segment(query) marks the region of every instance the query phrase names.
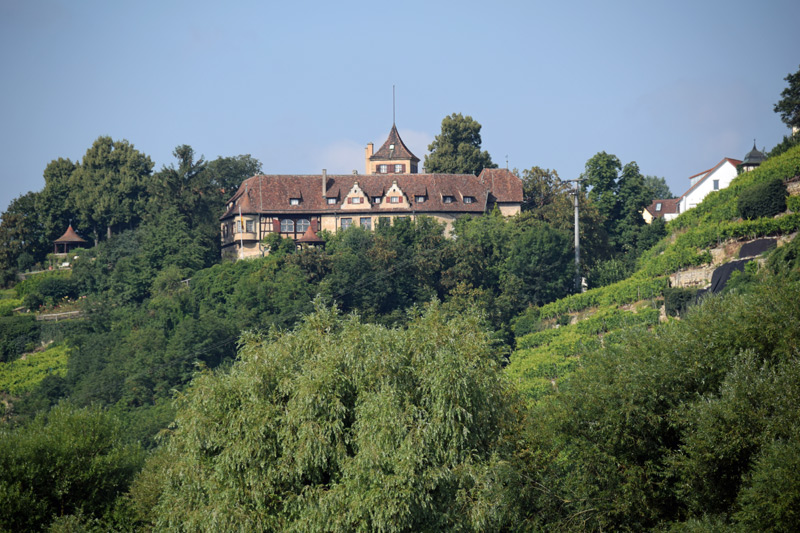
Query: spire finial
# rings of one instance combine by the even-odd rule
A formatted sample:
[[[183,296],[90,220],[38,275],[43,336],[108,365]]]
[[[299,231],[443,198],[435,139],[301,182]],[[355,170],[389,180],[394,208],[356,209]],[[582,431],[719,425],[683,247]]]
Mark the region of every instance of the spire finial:
[[[394,126],[396,121],[395,120],[395,85],[393,85],[393,126]]]

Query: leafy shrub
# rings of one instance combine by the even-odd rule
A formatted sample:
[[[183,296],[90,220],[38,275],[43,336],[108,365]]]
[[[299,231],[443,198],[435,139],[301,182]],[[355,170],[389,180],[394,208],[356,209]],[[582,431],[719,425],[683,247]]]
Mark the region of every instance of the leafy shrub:
[[[664,293],[665,311],[668,316],[679,316],[684,314],[687,308],[695,302],[697,295],[697,289],[671,288],[665,288]]]
[[[763,217],[772,217],[786,210],[787,205],[786,201],[787,191],[783,181],[779,179],[775,179],[768,182],[757,183],[741,191],[737,203],[737,212],[742,218],[750,220]]]
[[[22,281],[15,286],[16,293],[18,298],[23,298],[28,294],[34,292],[40,292],[40,286],[48,280],[53,279],[67,279],[71,277],[71,271],[53,271],[51,272],[46,272],[33,275]]]
[[[790,196],[786,199],[787,209],[795,213],[800,212],[800,196],[796,195],[794,196]]]
[[[0,302],[0,316],[10,316],[15,308],[19,307],[23,304],[22,300],[16,299],[2,299]]]
[[[27,351],[32,350],[39,339],[39,326],[33,315],[18,315],[16,316],[0,317],[0,362],[11,361]]]

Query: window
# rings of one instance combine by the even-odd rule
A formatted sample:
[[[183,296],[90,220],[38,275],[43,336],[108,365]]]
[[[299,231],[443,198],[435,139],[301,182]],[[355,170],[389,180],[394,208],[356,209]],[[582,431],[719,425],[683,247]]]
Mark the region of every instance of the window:
[[[370,230],[372,229],[371,217],[361,217],[360,220],[360,226],[365,229]]]
[[[252,233],[256,230],[254,230],[255,224],[253,220],[246,220],[245,222],[246,232],[251,233]]]
[[[296,223],[296,231],[303,234],[309,229],[310,225],[310,221],[307,219],[299,219]]]
[[[372,198],[373,203],[376,204],[380,204],[381,202],[381,198],[380,196],[376,196]]]
[[[657,204],[656,202],[655,210],[658,212],[662,210],[662,204],[663,203],[659,202]]]
[[[418,169],[416,165],[411,165],[411,173],[417,173]]]
[[[719,190],[719,180],[717,179],[715,180],[713,180],[713,190]]]
[[[398,196],[390,196],[389,199],[389,203],[400,203],[400,197]]]
[[[452,196],[443,196],[443,203],[448,204],[453,203],[454,201],[454,197]]]
[[[290,198],[290,205],[300,205],[300,198]]]
[[[377,226],[380,227],[389,227],[391,224],[391,219],[388,217],[383,216],[378,218],[378,222]]]
[[[384,164],[380,164],[379,166],[378,164],[378,172],[381,173],[388,173],[388,165]]]
[[[419,195],[415,196],[415,202],[418,203],[424,203],[426,199],[426,197],[422,195]]]
[[[242,223],[241,219],[237,219],[235,222],[235,232],[237,233],[241,233],[242,231]]]
[[[345,230],[351,227],[352,223],[352,219],[350,218],[341,218],[340,220],[341,230]]]
[[[397,173],[403,173],[404,171],[404,165],[400,164],[395,164],[394,167],[394,172]]]
[[[361,197],[352,197],[348,198],[348,203],[355,204],[359,204],[363,203],[363,198]]]
[[[328,205],[332,205],[336,204],[337,199],[334,197],[328,197],[327,199],[327,203]]]
[[[294,232],[294,221],[290,219],[282,219],[280,222],[281,233],[290,233]]]
[[[463,197],[463,202],[466,204],[470,204],[475,202],[475,198],[470,196],[467,196]]]

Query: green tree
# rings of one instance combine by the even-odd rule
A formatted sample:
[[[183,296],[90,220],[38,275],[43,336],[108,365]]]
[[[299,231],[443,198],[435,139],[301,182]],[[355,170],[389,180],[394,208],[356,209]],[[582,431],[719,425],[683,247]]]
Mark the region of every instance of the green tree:
[[[464,174],[471,174],[478,175],[485,168],[497,168],[488,152],[481,150],[481,125],[470,116],[464,116],[459,112],[443,118],[441,132],[428,147],[429,153],[425,158],[424,163],[425,171],[429,173]]]
[[[126,140],[114,141],[108,136],[98,138],[86,152],[79,167],[70,176],[69,183],[72,205],[74,205],[83,227],[90,228],[97,242],[103,229],[109,238],[113,230],[136,225],[145,213],[147,185],[151,175],[153,163],[149,157],[136,150],[133,145]]]
[[[788,82],[788,86],[781,93],[782,98],[774,107],[774,112],[781,114],[781,119],[785,124],[791,128],[800,128],[800,69],[797,72],[788,74],[784,79]]]
[[[647,175],[649,176],[644,176],[644,183],[649,192],[650,202],[655,199],[670,199],[674,197],[666,182],[665,178],[654,176]]]
[[[51,249],[52,243],[48,241],[40,214],[36,207],[38,198],[40,193],[30,192],[13,200],[6,211],[2,215],[2,220],[0,224],[0,271],[3,277],[3,281],[7,282],[13,280],[13,273],[17,271],[18,259],[23,253],[31,254],[35,261],[41,261]]]
[[[80,409],[63,403],[24,426],[13,428],[6,424],[0,426],[0,528],[9,531],[22,531],[43,530],[55,517],[73,514],[83,514],[100,517],[110,510],[117,495],[126,490],[134,475],[141,467],[144,457],[140,446],[124,441],[121,421],[96,407]]]
[[[50,162],[44,171],[45,186],[37,198],[37,210],[39,211],[48,240],[53,241],[62,235],[67,228],[69,224],[73,223],[73,227],[80,230],[75,209],[72,203],[73,197],[70,193],[69,181],[77,166],[69,159],[59,158]]]
[[[615,155],[599,152],[587,161],[584,173],[580,176],[584,179],[583,188],[590,187],[588,195],[596,206],[601,216],[605,219],[605,223],[609,230],[618,216],[618,200],[617,196],[618,190],[617,179],[622,166],[621,162]]]
[[[244,180],[262,172],[262,163],[248,154],[231,157],[220,157],[208,163],[207,170],[211,182],[223,197],[223,202],[235,193],[239,186]]]
[[[513,526],[517,517],[516,496],[503,482],[518,470],[501,457],[512,457],[519,423],[514,392],[502,375],[500,360],[474,312],[448,319],[435,305],[413,319],[406,329],[388,329],[320,307],[289,334],[245,335],[239,357],[229,372],[200,375],[180,401],[176,422],[163,451],[140,476],[132,493],[143,498],[137,509],[151,508],[151,525],[157,529],[383,531],[497,530]]]
[[[535,166],[530,169],[523,170],[521,178],[523,185],[523,199],[522,210],[525,211],[537,209],[542,209],[552,204],[558,196],[568,192],[569,186],[567,183],[561,181],[556,170],[545,169]]]

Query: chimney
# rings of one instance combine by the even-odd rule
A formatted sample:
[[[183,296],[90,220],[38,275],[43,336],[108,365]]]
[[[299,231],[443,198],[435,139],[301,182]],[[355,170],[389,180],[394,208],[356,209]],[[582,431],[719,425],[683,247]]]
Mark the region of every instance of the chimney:
[[[370,159],[373,155],[374,145],[372,142],[368,143],[366,148],[365,167],[365,174],[371,174]]]
[[[327,191],[327,174],[326,169],[322,169],[322,197],[324,202],[324,198],[325,199]]]

